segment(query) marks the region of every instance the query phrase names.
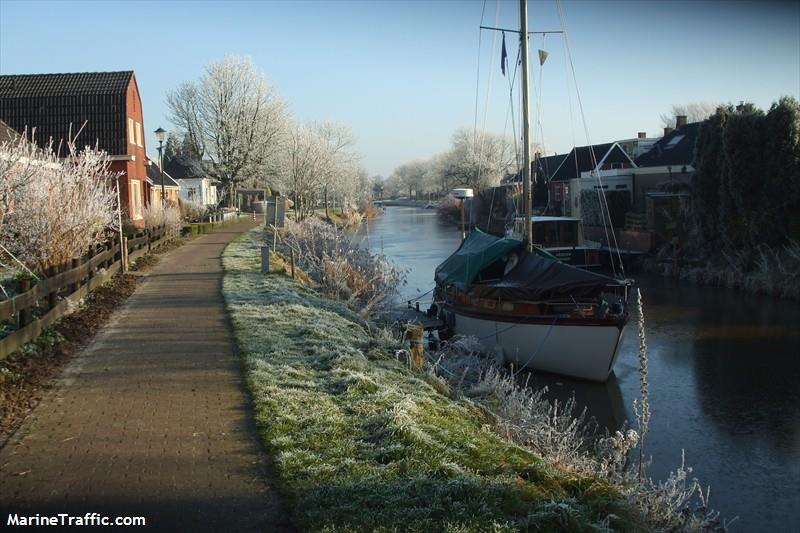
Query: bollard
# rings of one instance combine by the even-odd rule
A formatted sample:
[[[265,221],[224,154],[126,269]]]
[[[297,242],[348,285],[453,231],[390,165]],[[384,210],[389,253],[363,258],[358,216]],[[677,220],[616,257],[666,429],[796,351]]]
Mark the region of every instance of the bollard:
[[[269,258],[270,256],[270,248],[267,246],[261,246],[261,274],[265,274],[270,272]]]

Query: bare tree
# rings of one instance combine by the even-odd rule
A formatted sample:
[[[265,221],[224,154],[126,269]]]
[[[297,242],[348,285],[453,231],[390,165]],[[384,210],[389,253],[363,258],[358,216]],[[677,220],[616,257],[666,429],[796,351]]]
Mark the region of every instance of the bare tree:
[[[247,58],[226,56],[222,61],[209,63],[205,68],[205,72],[197,82],[185,82],[167,95],[167,104],[170,110],[170,119],[185,135],[191,149],[198,157],[210,161],[208,172],[219,179],[227,189],[229,202],[233,199],[232,191],[236,185],[262,171],[270,158],[278,153],[288,114],[286,105],[273,86],[269,84],[264,74]]]
[[[700,102],[692,102],[680,105],[673,104],[669,113],[661,113],[660,118],[663,127],[675,128],[676,124],[676,116],[687,116],[687,123],[699,122],[704,120],[715,113],[720,104],[706,101]]]

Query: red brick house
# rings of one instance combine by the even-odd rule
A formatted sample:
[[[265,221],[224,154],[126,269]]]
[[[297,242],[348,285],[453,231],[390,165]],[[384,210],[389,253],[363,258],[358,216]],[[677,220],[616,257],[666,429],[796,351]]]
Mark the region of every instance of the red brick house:
[[[137,226],[143,226],[142,210],[150,197],[147,180],[143,115],[138,85],[133,71],[110,72],[18,75],[0,75],[0,119],[17,131],[36,128],[36,142],[45,147],[52,139],[55,146],[70,135],[70,126],[73,134],[85,124],[77,142],[79,147],[96,144],[111,156],[112,170],[124,173],[119,181],[122,207]]]

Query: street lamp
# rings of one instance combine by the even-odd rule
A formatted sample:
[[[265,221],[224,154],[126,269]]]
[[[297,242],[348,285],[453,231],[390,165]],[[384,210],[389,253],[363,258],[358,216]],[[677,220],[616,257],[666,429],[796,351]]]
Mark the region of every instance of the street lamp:
[[[154,132],[159,143],[158,149],[159,157],[159,164],[161,176],[161,189],[162,209],[165,205],[165,196],[164,179],[163,156],[163,143],[165,139],[166,132],[163,128],[159,128]]]

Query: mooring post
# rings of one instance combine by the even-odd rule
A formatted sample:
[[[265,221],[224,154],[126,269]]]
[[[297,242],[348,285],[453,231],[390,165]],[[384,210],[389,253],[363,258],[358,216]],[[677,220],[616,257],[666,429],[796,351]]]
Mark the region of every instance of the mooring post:
[[[408,324],[406,331],[407,332],[410,344],[410,353],[411,355],[410,364],[413,369],[418,370],[423,369],[424,357],[424,348],[423,341],[424,329],[422,324],[414,323],[416,324]]]
[[[265,274],[270,272],[269,258],[270,254],[270,250],[269,246],[261,246],[261,274]]]

